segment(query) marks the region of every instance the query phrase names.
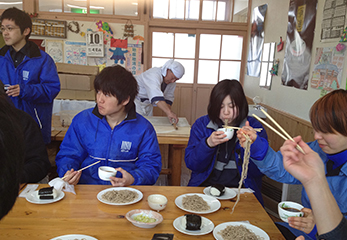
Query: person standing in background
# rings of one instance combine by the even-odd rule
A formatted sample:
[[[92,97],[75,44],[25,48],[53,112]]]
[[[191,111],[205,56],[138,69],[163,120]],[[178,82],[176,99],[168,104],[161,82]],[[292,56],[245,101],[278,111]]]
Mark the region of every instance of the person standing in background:
[[[46,53],[38,48],[35,43],[28,41],[32,28],[32,21],[28,14],[14,7],[5,10],[0,17],[1,25],[0,29],[4,39],[6,46],[0,49],[0,79],[5,85],[6,94],[10,97],[15,107],[28,113],[38,124],[41,130],[45,144],[50,143],[51,135],[51,125],[53,101],[60,91],[60,82],[55,64],[52,58]]]
[[[174,93],[176,85],[176,81],[183,77],[185,70],[182,64],[172,59],[165,63],[162,67],[154,67],[135,77],[139,86],[139,92],[135,99],[136,108],[136,112],[144,116],[153,116],[153,106],[157,106],[166,114],[169,119],[170,123],[177,123],[178,119],[177,115],[171,110],[171,106],[174,100]]]

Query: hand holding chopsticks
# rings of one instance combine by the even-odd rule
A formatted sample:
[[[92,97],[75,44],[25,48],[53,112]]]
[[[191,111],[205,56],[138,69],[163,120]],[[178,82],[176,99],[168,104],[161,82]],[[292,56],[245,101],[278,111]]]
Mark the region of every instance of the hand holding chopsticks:
[[[265,115],[268,118],[284,133],[287,137],[286,137],[279,132],[274,128],[263,120],[254,114],[252,114],[257,120],[268,127],[285,140],[287,140],[289,139],[294,142],[294,139],[278,124],[265,110],[261,109],[261,110]],[[296,145],[296,147],[301,153],[305,154],[305,153],[302,148],[298,145]]]
[[[100,162],[101,161],[96,161],[98,162],[95,162],[83,168],[78,170],[77,172],[80,172],[96,164]],[[63,181],[68,175],[67,175],[63,177],[62,178]]]

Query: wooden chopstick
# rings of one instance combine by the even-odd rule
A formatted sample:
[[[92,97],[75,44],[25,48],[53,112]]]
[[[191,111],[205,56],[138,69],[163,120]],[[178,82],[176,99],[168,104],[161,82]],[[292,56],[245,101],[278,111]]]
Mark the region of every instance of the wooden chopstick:
[[[277,123],[265,110],[261,108],[261,111],[276,125],[287,137],[289,139],[294,142],[295,142],[293,138]],[[302,148],[298,145],[296,146],[298,150],[304,154],[305,154],[305,153]]]
[[[83,168],[78,170],[77,172],[80,172],[98,163],[102,161],[98,161],[96,162],[95,162]],[[62,177],[62,181],[63,180],[69,175],[65,175],[67,176]]]
[[[260,122],[269,128],[285,140],[288,140],[288,138],[283,135],[270,125],[260,118],[254,114],[251,115],[254,117]],[[296,147],[301,153],[305,154],[305,153],[298,144]],[[293,139],[292,141],[294,141]]]
[[[178,130],[178,128],[175,122],[172,123],[172,124],[175,129]]]
[[[229,126],[223,125],[224,128],[238,129],[238,130],[243,128],[239,127]],[[253,130],[255,130],[256,132],[260,132],[264,129],[260,128],[253,128]]]

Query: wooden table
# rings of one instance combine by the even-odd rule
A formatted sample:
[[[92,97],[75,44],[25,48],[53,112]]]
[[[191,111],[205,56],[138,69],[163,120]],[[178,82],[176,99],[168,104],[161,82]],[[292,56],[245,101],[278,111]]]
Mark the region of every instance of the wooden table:
[[[203,193],[203,187],[152,186],[131,186],[143,192],[143,199],[137,203],[131,205],[115,206],[105,204],[98,201],[96,197],[99,192],[109,187],[104,185],[75,185],[76,195],[69,193],[65,193],[65,197],[60,201],[55,203],[42,205],[29,203],[25,198],[18,198],[13,209],[0,222],[0,239],[4,240],[9,239],[24,239],[47,240],[59,236],[69,234],[83,234],[95,237],[100,240],[121,239],[151,239],[154,233],[173,233],[175,240],[193,239],[198,236],[187,235],[177,231],[173,226],[173,221],[178,217],[182,216],[187,213],[176,206],[174,202],[176,198],[182,194],[189,193]],[[269,235],[271,240],[284,240],[284,238],[261,205],[252,193],[243,193],[241,198],[233,214],[230,214],[235,201],[225,200],[221,200],[221,208],[216,212],[202,215],[212,221],[215,226],[223,222],[236,221],[248,221],[252,224],[264,230]],[[165,195],[168,199],[168,204],[166,208],[160,212],[164,219],[162,223],[151,229],[145,229],[136,227],[125,218],[119,218],[124,215],[129,211],[135,209],[149,209],[147,198],[149,194],[159,193]],[[200,239],[214,239],[213,234],[211,233],[198,237]],[[39,188],[48,186],[40,184]]]
[[[173,126],[169,122],[167,117],[156,117],[145,117],[150,121],[154,127],[156,131],[159,144],[167,144],[169,147],[168,168],[162,169],[161,174],[168,175],[168,179],[169,185],[174,186],[180,186],[181,180],[181,164],[184,150],[187,146],[190,134],[190,126],[185,118],[179,118],[178,126],[178,130],[175,130]],[[59,126],[58,130],[52,130],[51,135],[51,140],[57,142],[61,142],[64,138],[68,127],[63,128]]]

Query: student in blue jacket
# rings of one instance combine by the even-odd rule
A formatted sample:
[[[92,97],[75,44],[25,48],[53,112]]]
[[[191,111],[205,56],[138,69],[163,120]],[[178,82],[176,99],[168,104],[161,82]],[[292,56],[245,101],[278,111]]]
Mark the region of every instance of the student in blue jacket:
[[[27,13],[18,9],[13,7],[5,10],[0,17],[1,27],[1,31],[6,45],[0,49],[0,79],[6,86],[6,93],[11,99],[15,107],[28,113],[37,123],[41,130],[45,144],[50,143],[51,135],[51,124],[53,101],[60,90],[60,83],[55,64],[52,58],[46,53],[38,48],[36,44],[28,40],[31,33],[32,25],[31,19]]]
[[[104,68],[96,77],[94,83],[94,87],[96,92],[97,104],[95,108],[88,109],[81,112],[75,116],[61,144],[59,152],[56,157],[57,171],[60,177],[67,176],[64,180],[71,184],[111,184],[115,186],[144,185],[153,185],[159,176],[162,167],[160,150],[155,130],[149,121],[135,112],[135,108],[134,99],[138,91],[138,86],[136,81],[132,74],[120,65]],[[111,177],[111,182],[101,180],[98,175],[98,166],[108,166],[113,167],[118,171],[116,177]],[[80,172],[76,171],[98,161],[102,161],[101,162]]]
[[[238,187],[242,170],[244,150],[239,144],[236,134],[229,140],[223,138],[227,136],[221,131],[216,130],[222,127],[227,119],[228,126],[243,127],[248,120],[254,128],[262,128],[262,125],[252,117],[248,117],[248,103],[241,84],[236,80],[223,80],[215,85],[211,93],[208,108],[208,115],[203,116],[196,120],[191,129],[188,145],[185,151],[185,162],[187,167],[192,171],[190,180],[188,186],[210,186],[214,184],[222,184],[228,187]],[[251,188],[259,201],[263,204],[263,200],[260,192],[263,174],[258,169],[250,160],[247,177],[243,183],[244,187]],[[259,134],[266,139],[268,138],[264,128]]]
[[[346,189],[347,183],[347,107],[347,91],[340,89],[331,92],[316,101],[310,109],[310,118],[314,132],[315,141],[308,143],[308,146],[317,153],[324,163],[326,179],[343,216],[347,219],[347,193]],[[270,148],[267,140],[257,136],[250,126],[246,126],[241,130],[239,130],[237,135],[242,144],[245,140],[241,132],[248,134],[253,141],[250,151],[250,156],[252,160],[264,174],[276,181],[289,184],[300,184],[300,181],[291,174],[284,168],[283,157],[280,151],[276,152]],[[293,239],[297,236],[302,235],[307,239],[316,239],[316,234],[315,221],[307,191],[304,186],[302,191],[301,202],[304,207],[305,217],[294,217],[288,218],[288,223],[280,222],[276,224],[284,235],[289,239]]]

